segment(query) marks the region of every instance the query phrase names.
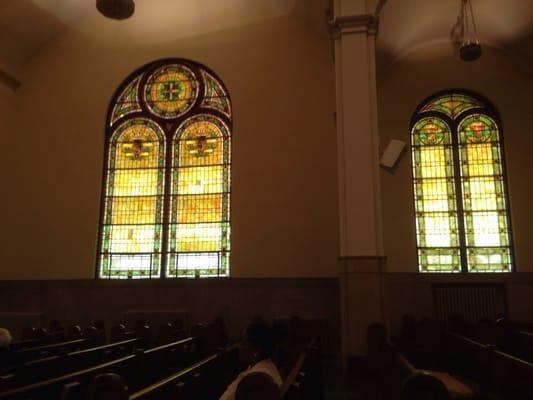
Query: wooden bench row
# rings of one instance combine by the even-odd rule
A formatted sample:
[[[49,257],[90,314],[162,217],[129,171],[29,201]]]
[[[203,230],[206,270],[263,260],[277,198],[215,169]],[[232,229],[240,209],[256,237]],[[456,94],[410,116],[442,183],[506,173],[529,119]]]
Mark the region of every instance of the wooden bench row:
[[[9,390],[0,393],[0,399],[49,399],[60,398],[61,394],[69,390],[74,393],[85,390],[90,381],[97,375],[108,373],[116,373],[122,376],[126,376],[130,378],[129,386],[134,390],[148,385],[171,371],[176,371],[196,361],[200,352],[196,336],[183,340],[143,351],[139,350],[135,353],[89,368],[83,369],[53,378]]]
[[[436,358],[435,364],[441,367],[437,370],[414,364],[397,349],[389,340],[386,329],[382,324],[375,323],[369,327],[369,367],[377,378],[381,389],[386,397],[411,399],[418,393],[430,393],[437,398],[489,399],[489,394],[496,394],[503,400],[533,400],[533,364],[527,362],[498,350],[492,345],[483,344],[458,334],[449,332],[445,334],[440,352],[432,352],[431,355]],[[427,362],[424,358],[415,357],[416,360]]]

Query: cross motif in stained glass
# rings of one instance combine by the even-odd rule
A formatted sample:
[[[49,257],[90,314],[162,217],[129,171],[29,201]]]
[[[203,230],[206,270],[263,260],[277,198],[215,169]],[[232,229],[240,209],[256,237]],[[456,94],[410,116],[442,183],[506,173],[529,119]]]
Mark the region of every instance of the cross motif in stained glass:
[[[108,151],[106,157],[105,185],[98,269],[100,277],[124,279],[171,277],[219,277],[229,275],[230,239],[230,201],[231,141],[230,129],[231,115],[229,99],[222,83],[202,66],[192,62],[179,60],[150,64],[129,80],[112,105],[107,136]],[[172,143],[172,157],[166,157],[166,143]],[[165,182],[172,182],[169,188]]]

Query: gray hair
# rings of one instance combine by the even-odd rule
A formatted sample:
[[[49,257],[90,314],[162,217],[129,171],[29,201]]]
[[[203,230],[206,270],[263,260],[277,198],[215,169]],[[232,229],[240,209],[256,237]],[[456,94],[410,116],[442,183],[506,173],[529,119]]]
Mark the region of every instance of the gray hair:
[[[0,348],[4,347],[8,347],[11,343],[12,341],[12,337],[9,330],[8,329],[0,328]]]

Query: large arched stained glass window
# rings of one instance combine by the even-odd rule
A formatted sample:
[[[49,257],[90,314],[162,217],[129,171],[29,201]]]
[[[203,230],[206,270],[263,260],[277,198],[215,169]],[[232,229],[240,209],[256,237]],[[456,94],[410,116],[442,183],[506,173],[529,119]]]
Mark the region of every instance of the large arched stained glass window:
[[[501,134],[497,114],[493,107],[473,94],[451,92],[437,95],[421,105],[413,117],[411,136],[419,271],[426,272],[507,272],[513,270],[510,222],[506,191]]]
[[[231,108],[228,93],[221,81],[207,68],[194,62],[180,59],[154,62],[138,70],[126,80],[115,96],[108,114],[106,141],[105,173],[98,259],[98,278],[216,277],[229,276],[230,240],[231,114]]]

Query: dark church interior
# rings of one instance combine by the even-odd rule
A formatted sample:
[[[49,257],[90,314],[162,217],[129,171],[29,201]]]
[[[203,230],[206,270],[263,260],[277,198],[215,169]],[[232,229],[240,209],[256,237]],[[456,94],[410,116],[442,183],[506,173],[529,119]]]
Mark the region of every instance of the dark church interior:
[[[3,228],[0,235],[0,400],[533,400],[533,225],[531,168],[533,87],[533,0],[0,0],[0,119]]]

